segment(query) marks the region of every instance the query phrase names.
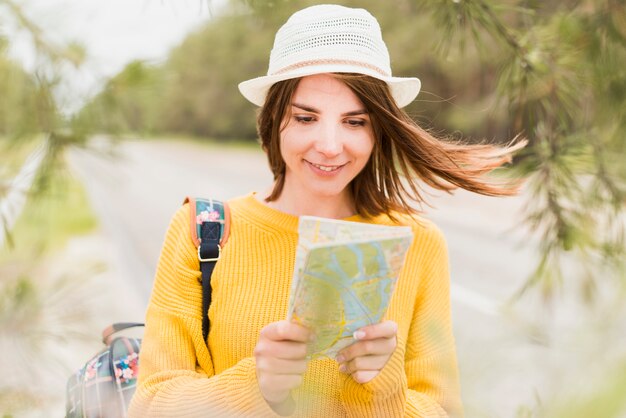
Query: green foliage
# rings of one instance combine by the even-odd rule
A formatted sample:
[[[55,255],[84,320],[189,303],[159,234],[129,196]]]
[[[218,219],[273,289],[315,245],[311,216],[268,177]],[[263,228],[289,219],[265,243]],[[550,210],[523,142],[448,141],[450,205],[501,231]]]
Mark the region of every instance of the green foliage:
[[[626,156],[623,139],[626,135],[624,74],[626,33],[622,24],[626,19],[626,4],[615,1],[558,2],[494,2],[483,0],[463,0],[439,3],[415,0],[418,4],[428,9],[442,29],[446,44],[459,42],[464,49],[468,39],[473,39],[479,52],[487,37],[498,47],[489,56],[500,56],[497,87],[501,103],[507,106],[509,111],[508,122],[513,132],[521,132],[532,142],[517,169],[528,178],[528,186],[531,193],[526,222],[539,237],[540,262],[533,275],[517,295],[537,285],[547,298],[563,284],[562,265],[564,258],[579,260],[584,272],[581,276],[582,295],[592,298],[593,282],[601,271],[624,282],[624,268],[605,269],[607,264],[617,266],[626,256],[624,233],[623,207],[626,200],[626,179],[623,161]]]
[[[12,39],[8,37],[0,37],[0,92],[2,92],[0,103],[0,138],[3,142],[2,147],[8,150],[11,146],[19,148],[22,143],[29,143],[35,138],[39,138],[43,135],[48,138],[47,155],[37,174],[37,190],[43,190],[43,186],[47,183],[53,167],[59,166],[59,157],[66,146],[74,144],[83,144],[92,127],[86,124],[72,126],[61,113],[57,104],[56,90],[62,79],[62,69],[68,65],[79,66],[87,55],[85,49],[77,43],[61,45],[50,42],[38,25],[28,17],[24,6],[11,0],[0,0],[0,26],[10,21],[29,34],[36,54],[37,67],[31,72],[27,72],[7,57],[6,50]],[[16,171],[10,167],[14,163],[9,158],[11,154],[5,151],[0,169],[0,177],[5,177]],[[10,226],[3,216],[0,226],[0,233],[11,243]],[[4,179],[0,185],[0,197],[5,198],[10,195],[11,183]]]
[[[85,107],[72,121],[73,132],[82,132],[99,131],[117,134],[136,132],[149,134],[156,131],[160,115],[159,111],[164,103],[162,99],[163,87],[166,80],[162,70],[141,61],[132,61],[120,73],[108,81],[100,94]]]
[[[23,140],[42,133],[62,136],[71,143],[84,141],[85,129],[78,135],[73,132],[65,117],[61,115],[55,95],[58,86],[63,78],[63,70],[69,66],[78,67],[84,62],[87,52],[79,42],[60,44],[50,41],[42,29],[26,14],[26,7],[12,0],[0,0],[0,25],[11,21],[30,35],[30,39],[35,50],[37,66],[33,71],[27,72],[7,57],[6,50],[12,39],[5,37],[0,39],[0,89],[2,96],[0,103],[0,136],[4,136],[14,141]]]
[[[165,70],[171,77],[171,82],[166,89],[163,110],[163,130],[167,132],[183,132],[191,135],[224,138],[243,137],[254,138],[255,127],[252,115],[252,107],[236,92],[237,84],[245,72],[257,72],[261,74],[267,64],[256,51],[267,48],[271,41],[268,30],[264,30],[250,15],[234,15],[224,17],[209,24],[206,28],[192,35],[176,50],[172,53]],[[196,94],[188,94],[191,90]]]
[[[39,107],[38,100],[42,95],[34,78],[5,56],[4,51],[0,47],[0,89],[2,96],[0,103],[0,135],[12,138],[21,138],[36,133],[42,121],[51,118],[48,107]]]

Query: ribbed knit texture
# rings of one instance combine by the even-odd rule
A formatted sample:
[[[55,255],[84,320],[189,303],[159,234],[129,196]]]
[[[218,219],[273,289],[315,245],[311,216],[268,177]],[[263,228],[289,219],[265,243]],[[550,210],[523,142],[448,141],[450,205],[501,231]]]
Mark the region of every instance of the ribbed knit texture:
[[[230,201],[231,234],[212,276],[212,304],[208,312],[211,324],[208,347],[202,339],[201,322],[201,287],[197,251],[190,239],[189,208],[186,204],[177,211],[166,234],[146,319],[146,329],[141,352],[139,383],[128,414],[133,417],[278,417],[264,400],[258,387],[253,352],[260,331],[266,324],[286,318],[297,240],[298,218],[269,208],[250,195]],[[310,361],[302,386],[292,393],[298,405],[294,417],[462,417],[455,349],[450,317],[448,259],[444,238],[439,230],[427,220],[398,216],[402,224],[412,226],[415,238],[395,290],[386,317],[398,323],[398,348],[381,373],[369,383],[359,385],[350,377],[339,372],[337,363],[330,358]],[[392,225],[388,218],[382,216],[368,222]],[[367,222],[356,215],[348,220]]]

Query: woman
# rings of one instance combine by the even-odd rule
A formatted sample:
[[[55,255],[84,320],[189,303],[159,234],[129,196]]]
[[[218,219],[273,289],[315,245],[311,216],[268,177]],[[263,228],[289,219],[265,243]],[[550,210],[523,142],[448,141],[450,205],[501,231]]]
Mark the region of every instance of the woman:
[[[516,188],[490,184],[480,176],[510,160],[510,153],[524,146],[523,142],[505,149],[486,145],[462,145],[438,140],[417,126],[400,108],[414,100],[421,86],[417,78],[392,77],[388,55],[377,21],[365,10],[322,4],[302,10],[293,15],[277,33],[267,76],[245,81],[238,86],[245,97],[262,108],[258,116],[258,129],[275,181],[267,190],[230,201],[231,234],[212,276],[213,301],[208,311],[211,327],[207,344],[201,336],[201,294],[197,251],[189,238],[189,208],[185,205],[175,215],[166,236],[147,317],[138,388],[131,406],[130,416],[222,416],[427,417],[462,416],[455,349],[450,317],[448,261],[444,237],[433,224],[419,217],[408,202],[422,202],[417,183],[403,178],[419,179],[436,189],[449,190],[458,187],[488,195],[512,195]],[[285,320],[296,245],[298,216],[309,215],[387,225],[410,225],[415,235],[384,321],[355,332],[356,342],[342,350],[336,357],[307,361],[306,344],[314,335],[307,329]]]

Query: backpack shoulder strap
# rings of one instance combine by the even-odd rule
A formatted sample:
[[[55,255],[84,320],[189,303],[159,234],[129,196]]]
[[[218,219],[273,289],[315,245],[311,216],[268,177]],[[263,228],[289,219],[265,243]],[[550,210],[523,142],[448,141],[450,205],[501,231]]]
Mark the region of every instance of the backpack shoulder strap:
[[[200,262],[202,289],[202,329],[204,341],[207,341],[210,324],[209,325],[208,311],[211,301],[211,276],[214,268],[221,254],[221,249],[228,240],[230,218],[227,204],[218,200],[187,197],[184,202],[190,204],[190,224],[192,241],[198,249],[198,257]]]
[[[219,233],[221,238],[219,244],[223,247],[226,243],[229,236],[230,214],[228,206],[226,203],[219,200],[202,198],[186,197],[182,204],[189,203],[190,209],[190,225],[191,239],[196,247],[200,247],[201,241],[201,228],[203,222],[219,222],[221,225]]]

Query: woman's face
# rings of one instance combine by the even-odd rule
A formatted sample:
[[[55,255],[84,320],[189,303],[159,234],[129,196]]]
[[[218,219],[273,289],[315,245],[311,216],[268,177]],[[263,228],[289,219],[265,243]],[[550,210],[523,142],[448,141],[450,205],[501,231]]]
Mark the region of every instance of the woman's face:
[[[303,77],[293,95],[290,112],[286,115],[289,119],[281,133],[281,155],[286,164],[285,183],[282,194],[286,194],[291,197],[322,200],[335,197],[345,199],[351,199],[347,186],[365,166],[371,155],[374,144],[374,136],[369,116],[363,104],[345,84],[328,74]]]

